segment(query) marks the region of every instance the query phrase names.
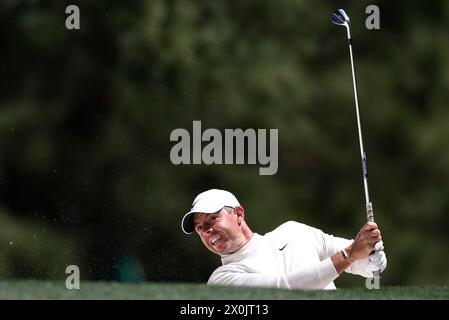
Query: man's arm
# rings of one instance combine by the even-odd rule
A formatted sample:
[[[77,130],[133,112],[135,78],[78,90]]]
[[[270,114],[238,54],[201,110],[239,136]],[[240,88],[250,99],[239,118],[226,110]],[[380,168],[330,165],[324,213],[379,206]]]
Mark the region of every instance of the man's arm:
[[[333,264],[336,271],[339,275],[345,271],[351,264],[352,263],[350,259],[349,260],[349,255],[347,256],[342,252],[344,251],[340,251],[336,253],[331,257],[331,259]]]
[[[226,265],[227,266],[222,266],[215,270],[210,277],[207,284],[210,285],[236,286],[257,287],[267,287],[286,288],[290,288],[289,284],[285,277],[279,274],[266,274],[253,272],[249,272],[240,266],[236,266]]]
[[[372,276],[373,269],[385,268],[386,264],[386,257],[383,252],[379,252],[370,256],[375,244],[381,240],[381,235],[380,231],[375,223],[369,222],[362,227],[354,241],[332,236],[316,229],[316,236],[318,245],[317,249],[321,259],[331,258],[338,273],[341,274],[343,271],[364,276]]]
[[[213,273],[209,279],[208,284],[213,285],[244,286],[269,287],[286,288],[317,289],[323,289],[330,283],[336,279],[339,275],[331,258],[328,258],[318,263],[314,263],[304,268],[285,274],[278,273],[274,274],[266,274],[251,272],[237,266],[231,266],[229,265],[220,267]]]
[[[322,289],[337,278],[341,273],[350,267],[351,263],[367,258],[373,249],[375,243],[381,240],[380,232],[375,223],[369,222],[362,228],[353,242],[347,239],[332,237],[321,232],[319,236],[325,238],[322,252],[320,252],[321,262],[311,264],[305,268],[284,274],[265,274],[252,272],[236,266],[227,265],[218,268],[211,276],[208,282],[209,285],[250,286],[265,287],[291,288],[314,289]],[[348,256],[345,256],[342,250],[344,248]]]

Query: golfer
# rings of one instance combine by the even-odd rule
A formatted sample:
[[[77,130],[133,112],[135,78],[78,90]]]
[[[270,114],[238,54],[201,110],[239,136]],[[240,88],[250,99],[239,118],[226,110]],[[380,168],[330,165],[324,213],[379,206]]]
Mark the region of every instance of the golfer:
[[[183,217],[181,225],[184,232],[188,234],[196,232],[207,249],[221,257],[222,265],[213,272],[208,281],[208,285],[251,286],[266,287],[312,289],[336,289],[333,281],[344,271],[365,277],[373,277],[373,271],[384,270],[387,264],[386,256],[383,250],[380,231],[375,222],[369,222],[364,225],[353,240],[336,237],[325,233],[318,229],[293,221],[286,222],[264,236],[253,232],[245,221],[245,211],[233,194],[227,191],[216,189],[212,189],[199,194],[193,202],[191,210]],[[375,247],[379,250],[372,253]]]

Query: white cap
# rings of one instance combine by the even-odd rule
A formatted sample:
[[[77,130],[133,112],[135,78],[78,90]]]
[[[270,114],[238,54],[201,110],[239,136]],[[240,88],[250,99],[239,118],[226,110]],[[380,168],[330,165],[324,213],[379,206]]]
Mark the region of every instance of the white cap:
[[[194,232],[193,214],[198,212],[205,213],[213,213],[218,211],[222,209],[223,207],[228,206],[233,208],[240,205],[240,204],[234,195],[228,191],[216,189],[210,189],[210,190],[200,193],[193,201],[191,210],[186,214],[184,216],[182,220],[181,226],[184,233],[189,234]]]

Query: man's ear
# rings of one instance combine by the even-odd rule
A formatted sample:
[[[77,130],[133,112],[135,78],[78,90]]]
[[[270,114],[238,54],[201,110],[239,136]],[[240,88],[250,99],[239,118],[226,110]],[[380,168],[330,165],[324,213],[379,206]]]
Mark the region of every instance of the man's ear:
[[[238,223],[240,224],[244,219],[244,208],[240,206],[236,206],[234,209],[235,215],[236,213]]]

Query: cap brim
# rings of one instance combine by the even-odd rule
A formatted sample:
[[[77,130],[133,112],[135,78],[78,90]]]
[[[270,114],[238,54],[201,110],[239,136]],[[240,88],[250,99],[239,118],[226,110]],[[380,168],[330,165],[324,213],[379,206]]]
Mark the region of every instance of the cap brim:
[[[193,233],[195,231],[193,221],[193,216],[195,212],[189,212],[183,217],[182,221],[181,226],[184,233],[189,234]]]
[[[219,207],[213,207],[195,208],[195,210],[190,211],[186,214],[184,216],[182,220],[181,227],[184,233],[188,234],[192,234],[195,230],[193,219],[193,215],[198,212],[205,213],[213,213],[218,211],[222,209],[224,206],[220,205]]]

